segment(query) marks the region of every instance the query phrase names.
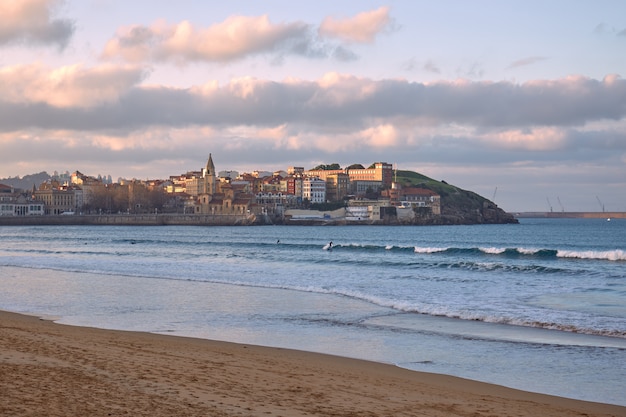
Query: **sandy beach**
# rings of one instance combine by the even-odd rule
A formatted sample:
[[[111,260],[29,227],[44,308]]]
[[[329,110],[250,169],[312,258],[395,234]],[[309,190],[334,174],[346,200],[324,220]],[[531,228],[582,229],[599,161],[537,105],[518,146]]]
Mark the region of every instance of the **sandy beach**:
[[[0,311],[0,416],[336,416],[626,416],[626,407],[579,401],[519,391],[503,387],[446,376],[410,371],[389,365],[305,352],[145,333],[116,331],[62,325],[35,317]]]

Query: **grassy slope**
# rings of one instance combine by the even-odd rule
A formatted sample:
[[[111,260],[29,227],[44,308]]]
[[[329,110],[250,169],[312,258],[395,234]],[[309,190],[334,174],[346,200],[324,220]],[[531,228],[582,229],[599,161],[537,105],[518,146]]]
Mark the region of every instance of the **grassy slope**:
[[[412,171],[397,170],[397,182],[403,185],[410,185],[431,190],[439,194],[442,200],[442,208],[446,211],[451,209],[455,211],[463,211],[482,208],[483,204],[487,199],[471,191],[464,190],[444,182],[438,181],[423,175]]]

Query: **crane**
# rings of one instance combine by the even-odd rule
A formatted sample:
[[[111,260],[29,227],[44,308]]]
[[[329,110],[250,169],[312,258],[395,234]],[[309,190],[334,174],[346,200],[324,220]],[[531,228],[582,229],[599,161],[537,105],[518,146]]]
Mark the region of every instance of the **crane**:
[[[561,208],[562,213],[563,212],[565,211],[563,206],[561,202],[559,197],[557,195],[557,200]]]
[[[490,201],[494,202],[495,200],[496,195],[498,187],[496,185],[492,198],[492,200]]]
[[[600,200],[598,196],[596,196],[596,198],[601,207],[603,213],[604,211],[605,213],[605,208],[603,203]]]
[[[553,209],[551,205],[550,201],[548,197],[546,197],[546,199],[551,213],[553,210]]]

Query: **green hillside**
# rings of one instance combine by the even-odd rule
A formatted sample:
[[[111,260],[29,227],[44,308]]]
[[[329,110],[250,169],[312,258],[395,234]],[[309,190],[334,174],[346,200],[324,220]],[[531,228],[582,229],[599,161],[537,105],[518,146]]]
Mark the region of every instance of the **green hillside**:
[[[428,189],[433,191],[440,195],[441,199],[442,221],[446,223],[517,223],[514,217],[500,209],[492,202],[474,192],[461,189],[455,186],[449,184],[444,181],[438,181],[413,171],[409,171],[397,170],[396,181],[403,186],[413,186]]]

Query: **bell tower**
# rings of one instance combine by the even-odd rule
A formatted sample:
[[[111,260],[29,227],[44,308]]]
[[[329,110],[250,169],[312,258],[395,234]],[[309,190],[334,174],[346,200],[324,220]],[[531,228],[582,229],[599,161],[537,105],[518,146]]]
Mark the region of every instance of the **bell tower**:
[[[216,190],[216,176],[215,167],[212,159],[212,155],[210,153],[206,166],[203,170],[204,188],[204,193],[211,195],[215,194]]]

